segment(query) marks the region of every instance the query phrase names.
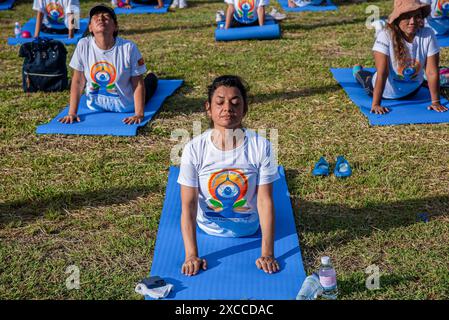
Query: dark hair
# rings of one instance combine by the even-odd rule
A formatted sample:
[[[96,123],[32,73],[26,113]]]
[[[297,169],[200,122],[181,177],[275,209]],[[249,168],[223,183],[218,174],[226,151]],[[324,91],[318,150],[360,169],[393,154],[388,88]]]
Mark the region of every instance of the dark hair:
[[[221,86],[230,87],[234,87],[238,88],[242,96],[244,105],[244,114],[246,114],[248,110],[248,103],[247,92],[249,91],[249,87],[243,79],[238,76],[232,75],[225,75],[217,77],[213,80],[212,84],[208,86],[208,101],[211,105],[213,95],[217,88]]]

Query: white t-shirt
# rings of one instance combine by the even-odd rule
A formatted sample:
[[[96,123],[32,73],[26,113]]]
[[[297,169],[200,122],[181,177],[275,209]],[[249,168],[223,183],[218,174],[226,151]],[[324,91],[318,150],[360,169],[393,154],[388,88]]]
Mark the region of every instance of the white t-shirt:
[[[269,6],[269,0],[225,0],[225,3],[234,5],[235,10],[234,17],[238,22],[246,24],[250,24],[258,20],[257,8],[264,6]]]
[[[83,72],[87,81],[86,86],[87,106],[94,110],[103,110],[117,112],[134,112],[134,91],[132,86],[131,77],[142,75],[147,71],[143,58],[136,45],[131,41],[117,37],[115,44],[110,50],[101,50],[96,44],[93,35],[80,40],[78,43],[70,63],[70,67],[76,70]]]
[[[235,149],[227,151],[222,151],[215,146],[211,139],[212,130],[208,130],[201,135],[196,137],[185,146],[182,156],[178,183],[185,186],[197,187],[199,191],[199,202],[197,216],[197,223],[202,230],[211,235],[226,237],[240,237],[253,234],[259,229],[259,219],[257,209],[257,186],[271,183],[279,178],[278,170],[271,144],[268,140],[249,130],[245,130],[245,138],[243,143]]]
[[[403,42],[406,44],[410,57],[405,66],[398,66],[395,57],[393,43],[389,31],[385,29],[379,32],[372,50],[389,56],[389,73],[383,94],[383,98],[390,99],[397,99],[408,95],[421,86],[424,79],[424,72],[426,65],[427,58],[440,52],[433,30],[427,27],[423,27],[418,30],[414,38],[413,43]],[[377,76],[377,72],[373,77],[372,82],[374,87]]]
[[[80,12],[80,7],[79,0],[34,0],[33,6],[33,10],[38,11],[43,13],[43,18],[42,23],[49,28],[59,29],[69,28],[69,23],[67,15],[71,13],[75,14]]]

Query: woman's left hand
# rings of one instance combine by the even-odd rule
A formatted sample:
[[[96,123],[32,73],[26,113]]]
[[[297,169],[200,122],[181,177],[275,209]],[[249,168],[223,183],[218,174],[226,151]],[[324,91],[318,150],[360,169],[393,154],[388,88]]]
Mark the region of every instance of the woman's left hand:
[[[433,104],[428,107],[427,109],[429,110],[433,110],[439,112],[444,112],[448,110],[448,108],[445,108],[447,107],[440,105],[442,104],[436,103],[438,104]]]
[[[264,272],[269,273],[274,273],[280,270],[279,264],[273,256],[261,256],[255,262],[258,269],[263,269]]]
[[[123,120],[124,123],[129,125],[132,124],[140,124],[141,122],[144,118],[143,116],[133,115],[135,116],[128,117]]]

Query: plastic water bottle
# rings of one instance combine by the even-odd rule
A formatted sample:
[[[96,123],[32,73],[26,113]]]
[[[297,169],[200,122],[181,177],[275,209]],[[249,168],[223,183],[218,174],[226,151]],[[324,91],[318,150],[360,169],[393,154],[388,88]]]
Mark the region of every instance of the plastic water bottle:
[[[303,283],[300,290],[296,296],[296,300],[315,300],[316,298],[322,294],[323,290],[322,285],[321,287],[319,276],[315,273],[313,273],[313,274],[307,277],[306,278]]]
[[[20,38],[21,34],[21,27],[19,23],[20,22],[16,22],[15,24],[14,33],[16,38]]]
[[[322,297],[326,299],[330,299],[333,300],[337,299],[338,293],[336,276],[336,272],[332,265],[329,257],[325,256],[321,258],[321,265],[319,271],[319,279],[320,283],[323,288],[323,292]]]

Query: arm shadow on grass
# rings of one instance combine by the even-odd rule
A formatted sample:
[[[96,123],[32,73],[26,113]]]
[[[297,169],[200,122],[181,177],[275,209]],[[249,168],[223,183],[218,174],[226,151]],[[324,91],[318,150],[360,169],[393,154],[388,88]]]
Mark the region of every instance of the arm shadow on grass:
[[[363,206],[357,207],[351,207],[335,203],[328,204],[316,201],[302,200],[300,194],[298,198],[292,197],[292,204],[295,216],[300,241],[304,232],[315,234],[324,233],[328,233],[333,236],[319,238],[323,239],[311,245],[302,242],[302,249],[306,248],[307,252],[324,250],[327,247],[338,245],[342,246],[353,240],[371,236],[374,232],[386,231],[419,223],[424,223],[419,219],[418,215],[422,213],[427,213],[429,221],[441,216],[449,216],[449,195],[445,195],[418,199],[413,199],[389,202],[378,202],[368,203]],[[298,174],[298,170],[286,170],[287,181],[294,179]]]

